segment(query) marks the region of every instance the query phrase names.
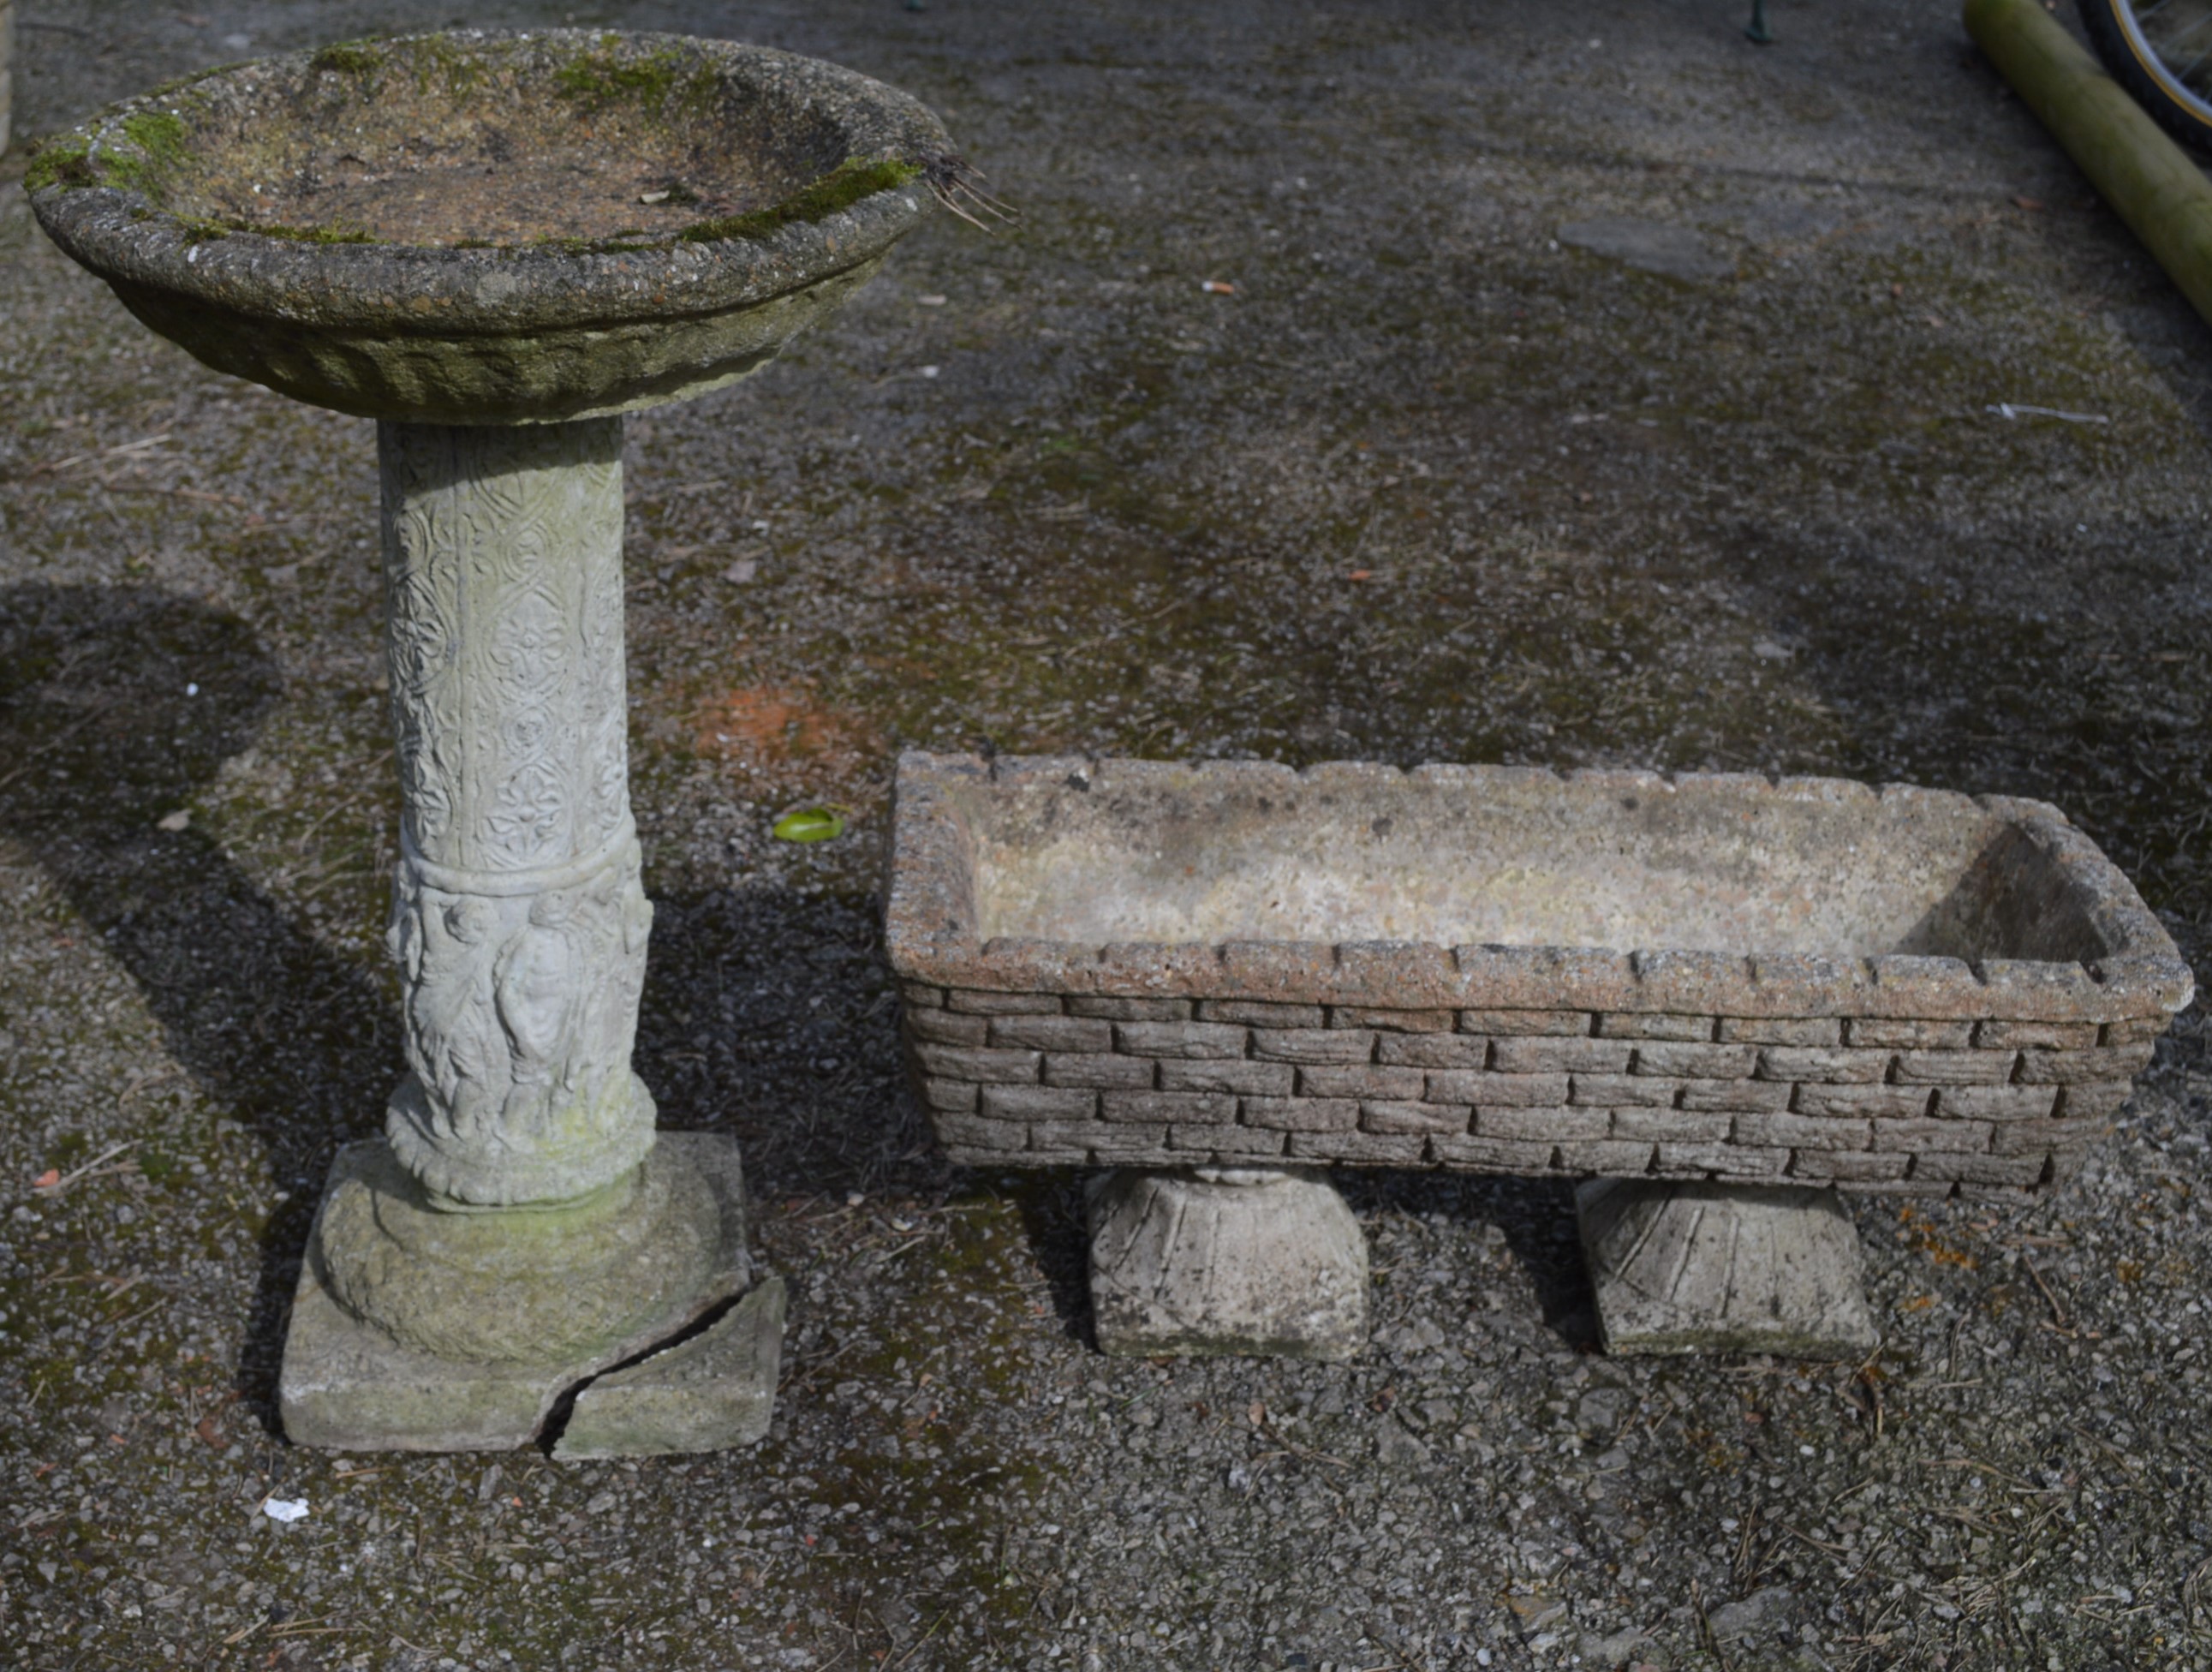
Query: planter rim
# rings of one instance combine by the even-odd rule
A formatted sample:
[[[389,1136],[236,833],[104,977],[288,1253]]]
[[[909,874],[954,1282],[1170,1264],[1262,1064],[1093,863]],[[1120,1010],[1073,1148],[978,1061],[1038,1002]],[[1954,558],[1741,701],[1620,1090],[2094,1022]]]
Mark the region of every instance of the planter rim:
[[[1400,1009],[1579,1010],[1771,1018],[1829,1017],[2099,1022],[2172,1015],[2192,1001],[2194,974],[2128,879],[2054,806],[2036,800],[1823,778],[1480,766],[1327,763],[1299,769],[1273,763],[1110,761],[1075,757],[984,758],[915,751],[900,757],[884,945],[895,973],[910,984],[982,992],[1229,1000]],[[2083,961],[1899,955],[1840,957],[1692,950],[1359,940],[1234,939],[1194,943],[1094,942],[976,935],[955,793],[963,785],[1018,787],[1092,781],[1104,773],[1120,782],[1303,783],[1376,789],[1419,786],[1474,794],[1486,787],[1572,786],[1642,794],[1699,792],[1796,800],[1911,802],[1939,815],[1975,811],[2016,826],[2081,903],[2109,952]]]

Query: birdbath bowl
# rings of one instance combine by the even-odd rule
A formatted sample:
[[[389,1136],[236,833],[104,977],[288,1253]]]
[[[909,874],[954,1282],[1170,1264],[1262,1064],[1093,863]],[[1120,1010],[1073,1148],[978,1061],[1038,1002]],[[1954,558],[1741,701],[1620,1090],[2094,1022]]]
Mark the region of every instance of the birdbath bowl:
[[[629,1067],[650,921],[627,793],[620,415],[742,379],[865,283],[958,167],[941,125],[910,96],[836,66],[754,46],[659,34],[453,32],[347,45],[214,71],[111,107],[40,151],[25,180],[46,233],[152,328],[214,368],[379,423],[389,670],[404,808],[389,945],[401,969],[408,1074],[388,1101],[384,1139],[342,1152],[320,1206],[287,1341],[281,1401],[292,1438],[352,1449],[479,1450],[550,1438],[563,1456],[713,1448],[765,1432],[780,1342],[782,1290],[747,1256],[737,1150],[726,1137],[656,1134],[653,1102]]]

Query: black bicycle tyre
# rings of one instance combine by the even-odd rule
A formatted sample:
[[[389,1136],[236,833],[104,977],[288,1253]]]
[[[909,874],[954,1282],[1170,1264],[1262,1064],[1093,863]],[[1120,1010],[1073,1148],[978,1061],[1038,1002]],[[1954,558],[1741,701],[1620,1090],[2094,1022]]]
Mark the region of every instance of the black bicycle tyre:
[[[2200,149],[2212,150],[2212,5],[2199,4],[2179,47],[2173,36],[2161,33],[2156,17],[2176,4],[2176,0],[2153,0],[2139,8],[2134,0],[2076,0],[2085,32],[2110,73],[2161,126],[2181,141]],[[2191,61],[2174,68],[2185,49]]]

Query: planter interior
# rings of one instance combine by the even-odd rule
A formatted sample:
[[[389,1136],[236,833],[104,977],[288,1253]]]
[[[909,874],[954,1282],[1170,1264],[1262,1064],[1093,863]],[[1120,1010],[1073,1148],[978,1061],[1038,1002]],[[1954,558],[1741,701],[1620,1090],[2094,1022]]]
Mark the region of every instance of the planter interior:
[[[972,841],[975,934],[1073,942],[1408,941],[1436,945],[1674,949],[1847,958],[1898,954],[2088,961],[2113,952],[2012,818],[1962,796],[1875,793],[1832,781],[1772,785],[1759,778],[1491,771],[1478,777],[1273,774],[1249,768],[1206,774],[1103,774],[1087,793],[1047,782],[1009,793],[991,781],[955,782],[950,793]]]

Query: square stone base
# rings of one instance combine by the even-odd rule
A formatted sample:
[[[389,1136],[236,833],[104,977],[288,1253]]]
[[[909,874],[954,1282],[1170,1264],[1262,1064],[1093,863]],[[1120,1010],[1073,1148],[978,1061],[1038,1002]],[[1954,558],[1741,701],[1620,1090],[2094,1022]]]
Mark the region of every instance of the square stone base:
[[[459,1363],[404,1347],[342,1309],[318,1280],[313,1257],[303,1262],[280,1374],[280,1405],[286,1433],[296,1444],[339,1450],[447,1452],[510,1450],[540,1439],[554,1411],[574,1394],[568,1425],[553,1446],[554,1456],[581,1457],[701,1451],[752,1442],[766,1432],[778,1373],[785,1294],[780,1280],[769,1278],[745,1292],[751,1274],[738,1145],[725,1134],[662,1133],[655,1159],[693,1170],[708,1183],[720,1212],[721,1244],[712,1288],[698,1297],[694,1316],[720,1314],[703,1329],[681,1330],[669,1347],[629,1352],[618,1359],[527,1365]],[[334,1161],[329,1185],[361,1174],[383,1140],[348,1146]]]
[[[1124,1170],[1094,1181],[1089,1189],[1091,1292],[1097,1345],[1107,1356],[1258,1356],[1340,1360],[1354,1357],[1366,1342],[1369,1274],[1364,1235],[1344,1198],[1325,1178],[1290,1170],[1206,1167],[1179,1171]]]
[[[1577,1192],[1577,1219],[1594,1289],[1603,1346],[1611,1353],[1757,1353],[1802,1359],[1855,1359],[1871,1351],[1880,1340],[1862,1288],[1856,1228],[1835,1190],[1613,1179],[1585,1183]]]

